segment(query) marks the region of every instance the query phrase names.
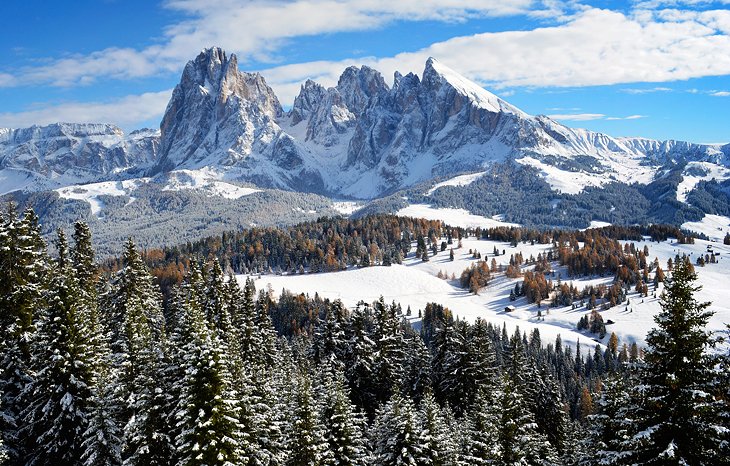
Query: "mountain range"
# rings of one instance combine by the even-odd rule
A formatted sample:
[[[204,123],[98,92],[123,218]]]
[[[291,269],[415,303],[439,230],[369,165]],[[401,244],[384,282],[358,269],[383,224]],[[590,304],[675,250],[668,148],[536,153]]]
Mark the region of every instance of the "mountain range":
[[[208,195],[236,188],[295,192],[368,202],[467,173],[485,172],[506,164],[524,168],[548,185],[555,195],[578,195],[590,188],[602,189],[615,183],[642,188],[672,178],[671,189],[656,194],[684,203],[699,183],[718,182],[718,192],[728,194],[726,179],[730,178],[730,145],[709,145],[670,140],[661,141],[639,138],[618,138],[587,130],[570,128],[544,116],[531,116],[430,57],[420,75],[395,73],[390,87],[379,72],[366,66],[346,68],[335,87],[327,88],[308,79],[289,110],[285,110],[261,74],[239,71],[236,56],[215,47],[205,50],[186,65],[165,112],[158,131],[145,129],[126,134],[109,124],[59,124],[21,129],[0,129],[0,192],[24,199],[31,193],[56,191],[63,198],[62,188],[112,182],[118,189],[109,195],[126,195],[133,201],[140,197],[131,193],[142,185],[156,185],[165,190],[181,184],[190,189],[205,188]],[[705,213],[723,213],[721,208],[700,208]]]

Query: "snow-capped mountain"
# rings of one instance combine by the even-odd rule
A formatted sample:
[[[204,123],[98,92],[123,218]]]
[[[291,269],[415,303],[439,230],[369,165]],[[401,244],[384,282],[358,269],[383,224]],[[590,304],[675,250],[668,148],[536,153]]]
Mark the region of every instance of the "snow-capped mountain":
[[[138,175],[156,159],[159,137],[156,130],[139,130],[126,135],[116,126],[105,124],[80,124],[58,123],[46,126],[35,126],[23,129],[0,129],[0,193],[21,189],[39,190],[76,183],[112,179],[116,177]]]
[[[555,190],[575,194],[587,186],[599,186],[611,181],[649,183],[675,163],[698,162],[708,174],[727,173],[721,169],[730,166],[730,147],[633,138],[615,138],[601,133],[569,128],[545,116],[531,116],[431,58],[426,63],[422,75],[396,73],[391,87],[379,72],[366,66],[346,68],[335,87],[326,88],[310,80],[304,83],[290,110],[286,112],[262,75],[240,72],[236,57],[218,48],[209,48],[188,63],[165,111],[159,134],[145,130],[127,135],[111,125],[79,125],[61,124],[17,130],[0,130],[0,184],[4,193],[17,188],[40,189],[62,185],[144,175],[151,176],[179,170],[205,170],[206,176],[231,181],[243,181],[259,186],[365,199],[376,198],[437,177],[445,178],[465,172],[478,171],[495,162],[510,160],[535,167]],[[18,182],[18,171],[29,177]]]
[[[163,119],[159,171],[215,167],[219,176],[251,182],[257,185],[371,199],[429,179],[482,169],[491,163],[508,159],[537,167],[552,186],[568,192],[579,192],[583,187],[613,180],[649,183],[666,164],[686,160],[723,165],[728,163],[728,148],[673,141],[657,141],[635,138],[615,138],[599,133],[567,127],[544,116],[530,116],[433,59],[429,59],[421,76],[396,74],[390,88],[379,72],[365,66],[346,68],[336,86],[328,89],[310,80],[303,85],[290,111],[285,113],[262,76],[238,71],[235,55],[229,57],[219,48],[208,49],[187,65]]]

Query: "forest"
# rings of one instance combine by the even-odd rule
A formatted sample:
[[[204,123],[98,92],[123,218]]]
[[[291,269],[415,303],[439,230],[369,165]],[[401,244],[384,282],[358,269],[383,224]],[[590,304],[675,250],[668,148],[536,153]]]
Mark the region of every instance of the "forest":
[[[457,241],[466,230],[441,231],[442,224],[393,217],[313,223],[298,230],[257,230],[169,250],[173,256],[198,248],[203,254],[186,256],[187,263],[178,262],[181,278],[168,282],[166,295],[144,259],[156,254],[160,265],[165,254],[141,252],[130,238],[119,259],[103,267],[96,262],[89,225],[76,222],[70,241],[60,229],[52,249],[42,240],[37,217],[31,209],[19,215],[12,207],[0,217],[0,329],[2,333],[0,371],[2,448],[0,462],[11,465],[537,465],[660,464],[723,465],[730,459],[730,354],[715,350],[719,337],[704,331],[712,307],[695,299],[696,274],[687,259],[678,260],[667,275],[661,310],[643,349],[611,337],[608,347],[597,345],[588,355],[560,341],[543,342],[538,331],[512,334],[485,321],[465,322],[436,302],[416,311],[380,300],[346,309],[339,301],[255,289],[253,281],[240,282],[228,274],[266,258],[269,266],[312,267],[319,250],[341,261],[352,241],[361,256],[351,265],[387,265],[383,259],[407,252],[413,242],[433,245],[442,236]],[[417,311],[421,317],[419,329],[408,320]],[[570,233],[552,232],[552,241]]]

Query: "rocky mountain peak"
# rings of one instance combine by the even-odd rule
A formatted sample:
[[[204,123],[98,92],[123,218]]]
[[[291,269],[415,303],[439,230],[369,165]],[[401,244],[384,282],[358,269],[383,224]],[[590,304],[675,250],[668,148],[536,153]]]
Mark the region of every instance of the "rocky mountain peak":
[[[292,124],[295,125],[304,120],[308,120],[313,111],[315,111],[327,93],[324,87],[308,78],[305,83],[300,87],[300,92],[295,99],[290,113],[292,120]]]
[[[249,153],[255,138],[264,136],[262,132],[254,133],[255,128],[267,127],[274,133],[273,121],[284,114],[277,97],[260,74],[238,71],[237,57],[233,54],[229,56],[220,48],[213,47],[203,51],[185,66],[180,83],[175,88],[160,126],[161,135],[160,162],[154,171],[162,171],[183,165],[198,166],[211,154],[217,154],[215,163],[231,163],[229,156],[239,159]]]
[[[360,115],[367,106],[372,98],[383,93],[387,93],[389,89],[383,78],[381,73],[369,67],[363,65],[359,68],[354,66],[349,67],[343,72],[338,81],[337,89],[342,96],[348,109],[355,115]]]

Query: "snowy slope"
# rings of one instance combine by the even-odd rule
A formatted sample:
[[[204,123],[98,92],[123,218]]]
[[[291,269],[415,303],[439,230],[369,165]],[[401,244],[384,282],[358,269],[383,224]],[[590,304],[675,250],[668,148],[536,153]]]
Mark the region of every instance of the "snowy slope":
[[[296,293],[318,294],[329,299],[341,299],[346,306],[354,306],[360,299],[370,302],[383,296],[386,302],[397,301],[404,307],[410,306],[414,316],[430,302],[442,303],[460,317],[472,321],[479,316],[497,325],[506,324],[509,332],[517,327],[529,333],[533,328],[539,328],[543,341],[551,342],[559,333],[565,343],[595,346],[597,335],[575,330],[578,320],[588,312],[583,308],[574,310],[570,307],[551,308],[546,304],[542,306],[542,318],[537,316],[537,306],[520,298],[514,302],[509,301],[509,293],[521,279],[508,279],[501,273],[476,296],[458,287],[458,280],[451,280],[452,273],[457,278],[465,268],[475,262],[468,250],[478,250],[489,262],[493,257],[500,266],[507,266],[511,254],[521,252],[524,257],[535,256],[550,249],[551,245],[538,245],[520,244],[513,248],[507,243],[467,238],[462,241],[464,247],[455,250],[455,260],[450,262],[448,251],[440,252],[428,262],[423,262],[411,254],[402,265],[387,267],[352,268],[342,272],[283,276],[279,275],[254,276],[257,288],[262,289],[270,285],[277,294],[284,288]],[[615,332],[623,343],[637,342],[644,344],[647,332],[654,326],[653,316],[660,310],[658,298],[653,298],[653,286],[647,299],[638,297],[635,292],[630,292],[628,309],[625,304],[601,312],[605,320],[614,320],[614,324],[608,325],[608,336],[601,343],[605,344],[611,332]],[[708,325],[711,330],[723,330],[725,322],[730,322],[730,296],[725,285],[730,279],[730,246],[712,243],[716,251],[721,253],[718,263],[698,268],[699,282],[703,287],[696,298],[713,302],[712,310],[716,312]],[[693,245],[683,245],[671,240],[663,243],[645,242],[636,243],[638,248],[649,247],[651,258],[657,257],[666,270],[666,260],[684,252],[694,258],[706,252],[707,242],[698,241]],[[587,285],[610,284],[613,277],[585,277],[570,279],[564,270],[556,266],[555,282],[561,274],[563,282],[571,282],[580,289]],[[494,257],[492,253],[495,246],[507,254]],[[507,305],[515,305],[515,311],[506,314],[504,310]],[[439,271],[448,279],[437,278]]]
[[[125,172],[139,173],[154,162],[157,155],[158,133],[152,130],[141,130],[126,134],[113,125],[101,124],[79,124],[59,123],[46,126],[37,126],[21,129],[0,129],[0,193],[6,193],[17,189],[40,190],[80,183],[118,179],[131,176]]]

